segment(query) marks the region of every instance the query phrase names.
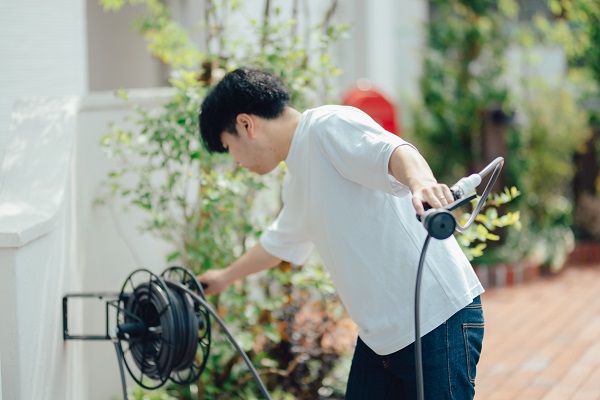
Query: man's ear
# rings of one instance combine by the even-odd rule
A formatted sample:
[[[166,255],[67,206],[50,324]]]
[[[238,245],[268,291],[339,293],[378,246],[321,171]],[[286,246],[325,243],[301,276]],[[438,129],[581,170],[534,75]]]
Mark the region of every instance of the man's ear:
[[[236,119],[236,123],[238,127],[238,131],[239,133],[241,128],[251,139],[254,135],[254,120],[249,114],[243,113],[237,115]]]

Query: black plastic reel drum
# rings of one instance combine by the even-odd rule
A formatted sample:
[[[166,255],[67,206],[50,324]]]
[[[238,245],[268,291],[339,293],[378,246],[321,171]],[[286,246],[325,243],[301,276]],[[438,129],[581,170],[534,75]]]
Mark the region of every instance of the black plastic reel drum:
[[[118,298],[116,331],[121,357],[129,373],[137,384],[147,389],[155,389],[163,385],[170,379],[177,384],[186,385],[198,380],[206,366],[211,344],[211,331],[209,311],[189,294],[190,291],[205,300],[205,296],[201,286],[189,269],[176,266],[165,270],[160,277],[145,269],[135,270],[125,281]]]

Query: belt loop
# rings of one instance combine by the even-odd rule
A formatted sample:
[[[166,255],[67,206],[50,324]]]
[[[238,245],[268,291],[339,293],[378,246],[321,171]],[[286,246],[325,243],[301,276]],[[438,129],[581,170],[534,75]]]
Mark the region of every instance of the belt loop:
[[[381,356],[382,363],[384,368],[387,369],[389,366],[389,359],[388,355],[383,355],[385,356]]]

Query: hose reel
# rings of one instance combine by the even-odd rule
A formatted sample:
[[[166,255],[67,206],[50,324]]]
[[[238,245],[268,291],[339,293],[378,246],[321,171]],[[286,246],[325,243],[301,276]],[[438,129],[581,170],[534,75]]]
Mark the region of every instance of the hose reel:
[[[68,294],[63,297],[63,340],[109,340],[113,342],[116,350],[120,368],[123,392],[123,398],[127,400],[127,392],[123,364],[131,377],[139,386],[151,390],[161,387],[169,380],[179,385],[187,385],[197,381],[206,367],[211,345],[211,316],[217,321],[246,363],[266,398],[270,398],[256,371],[247,356],[231,335],[222,321],[207,302],[202,287],[191,272],[184,267],[174,266],[168,268],[159,276],[146,269],[135,270],[127,277],[119,293],[90,293]],[[106,330],[104,335],[73,335],[68,332],[68,301],[74,298],[94,298],[105,300],[106,322]],[[116,316],[111,330],[111,309]]]
[[[197,380],[205,368],[209,353],[211,335],[209,314],[206,308],[197,302],[182,288],[186,287],[205,299],[202,287],[190,272],[180,267],[172,267],[165,270],[159,277],[146,270],[136,270],[128,277],[123,286],[118,299],[116,334],[125,365],[129,373],[139,386],[149,389],[157,389],[169,380],[181,385],[187,385]]]

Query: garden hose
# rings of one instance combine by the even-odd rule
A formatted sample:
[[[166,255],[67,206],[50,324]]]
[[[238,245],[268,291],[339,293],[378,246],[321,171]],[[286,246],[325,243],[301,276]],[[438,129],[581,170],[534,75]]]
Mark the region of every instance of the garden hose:
[[[415,368],[418,400],[424,400],[424,385],[420,326],[420,298],[421,284],[426,254],[431,238],[442,240],[449,238],[454,231],[463,232],[470,227],[481,210],[490,192],[498,177],[504,162],[503,157],[498,157],[487,166],[478,174],[477,184],[481,183],[481,178],[493,173],[489,180],[470,217],[464,225],[459,224],[450,212],[476,197],[474,190],[476,185],[471,188],[474,192],[454,190],[458,185],[453,186],[454,202],[438,209],[429,209],[422,215],[417,217],[423,224],[427,232],[426,238],[422,248],[416,275],[414,308],[415,352]]]
[[[163,272],[160,277],[145,269],[138,269],[129,275],[116,299],[106,302],[106,335],[70,335],[68,329],[68,299],[74,297],[96,297],[100,299],[115,297],[112,293],[88,293],[67,295],[63,297],[63,340],[112,340],[116,349],[120,370],[124,400],[128,400],[123,363],[137,384],[147,389],[156,389],[170,380],[183,386],[198,380],[206,366],[211,344],[211,316],[217,321],[246,364],[265,399],[271,400],[269,393],[249,358],[234,338],[222,320],[207,302],[202,287],[190,271],[182,267],[170,267]],[[431,237],[441,240],[447,238],[456,230],[462,232],[470,226],[481,209],[502,167],[503,159],[499,157],[481,172],[481,176],[494,172],[471,217],[465,225],[457,224],[449,211],[471,200],[475,194],[469,194],[440,209],[427,210],[420,219],[428,232],[421,254],[417,271],[415,294],[415,356],[418,400],[424,399],[420,329],[420,289],[425,257]],[[109,306],[117,310],[116,328],[112,334],[108,334]]]

